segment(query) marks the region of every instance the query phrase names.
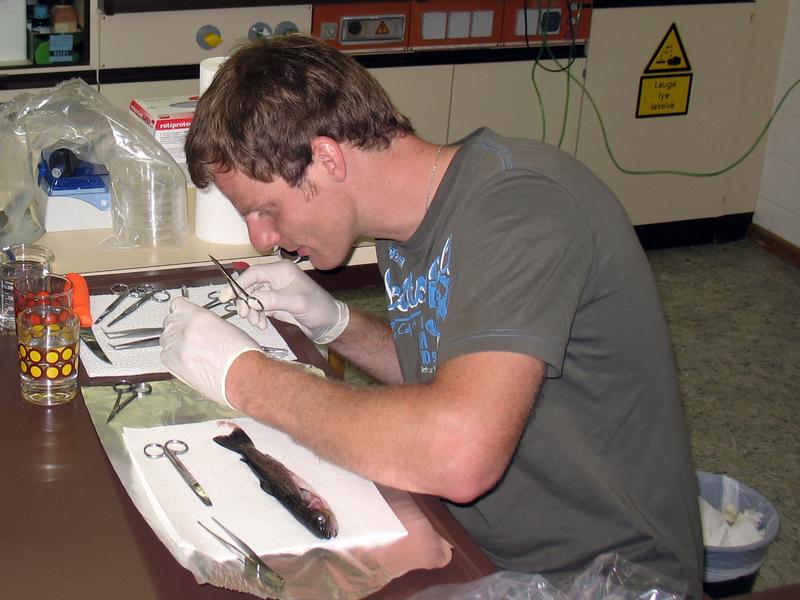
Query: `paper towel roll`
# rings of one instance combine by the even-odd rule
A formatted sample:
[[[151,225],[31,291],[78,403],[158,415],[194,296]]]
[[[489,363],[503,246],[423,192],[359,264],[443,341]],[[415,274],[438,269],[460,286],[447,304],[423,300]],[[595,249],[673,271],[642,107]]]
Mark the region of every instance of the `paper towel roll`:
[[[200,64],[199,87],[199,95],[202,95],[212,82],[215,75],[221,64],[225,61],[227,57],[213,57],[202,60]]]
[[[203,189],[198,189],[196,195],[195,222],[195,233],[197,237],[209,242],[221,244],[249,244],[249,237],[244,219],[238,213],[223,194],[212,184]],[[227,57],[211,57],[200,62],[199,87],[199,94],[202,95],[212,82],[217,71]]]
[[[195,235],[199,238],[212,243],[245,245],[250,243],[246,224],[243,218],[233,207],[227,198],[212,184],[196,191],[195,221]]]

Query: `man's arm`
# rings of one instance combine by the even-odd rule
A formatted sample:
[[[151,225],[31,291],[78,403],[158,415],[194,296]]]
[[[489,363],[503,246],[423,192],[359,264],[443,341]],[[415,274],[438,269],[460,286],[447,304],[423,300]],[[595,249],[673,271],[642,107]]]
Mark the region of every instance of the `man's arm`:
[[[402,377],[390,326],[385,321],[360,311],[351,308],[349,322],[345,330],[328,346],[338,353],[377,381],[388,384],[402,384]]]
[[[238,357],[230,368],[226,381],[227,398],[233,406],[259,420],[282,430],[323,457],[373,480],[398,488],[442,496],[456,502],[470,502],[492,488],[505,471],[525,426],[544,375],[544,363],[533,357],[507,352],[484,352],[462,356],[441,365],[431,383],[377,388],[355,387],[311,376],[254,352],[247,352]]]

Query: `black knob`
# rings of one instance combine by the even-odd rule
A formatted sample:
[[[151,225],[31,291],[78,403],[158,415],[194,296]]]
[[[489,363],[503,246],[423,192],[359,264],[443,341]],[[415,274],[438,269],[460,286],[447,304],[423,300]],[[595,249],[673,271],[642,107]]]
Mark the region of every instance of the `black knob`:
[[[72,176],[78,163],[78,159],[74,152],[66,148],[61,148],[53,150],[49,157],[48,162],[52,176],[57,179],[61,177],[68,177]]]
[[[354,36],[358,36],[362,31],[363,27],[361,21],[352,20],[348,22],[347,26],[347,30],[350,35]]]

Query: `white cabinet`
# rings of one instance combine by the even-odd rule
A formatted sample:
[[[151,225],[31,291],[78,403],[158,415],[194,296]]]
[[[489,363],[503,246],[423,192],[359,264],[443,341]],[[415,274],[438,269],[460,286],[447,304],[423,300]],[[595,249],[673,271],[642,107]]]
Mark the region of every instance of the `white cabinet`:
[[[504,135],[540,139],[574,153],[577,138],[582,98],[581,90],[569,80],[565,72],[551,73],[544,68],[555,71],[569,64],[566,58],[557,63],[551,60],[544,60],[534,69],[534,61],[521,61],[457,65],[454,70],[451,111],[447,141],[457,141],[480,126],[487,126]],[[580,76],[585,64],[585,59],[577,59],[569,68]],[[534,76],[542,100],[537,96],[533,83]]]
[[[418,135],[432,142],[443,143],[448,142],[448,126],[452,88],[453,65],[439,65],[434,66],[377,68],[369,70],[387,91],[395,106],[412,121]]]

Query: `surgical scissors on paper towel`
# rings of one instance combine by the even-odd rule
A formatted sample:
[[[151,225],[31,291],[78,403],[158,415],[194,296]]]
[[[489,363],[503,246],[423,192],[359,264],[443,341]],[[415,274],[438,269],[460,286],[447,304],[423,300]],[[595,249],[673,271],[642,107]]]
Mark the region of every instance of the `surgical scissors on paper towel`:
[[[123,409],[135,399],[142,396],[148,395],[152,392],[152,388],[150,384],[145,382],[133,384],[127,381],[123,380],[115,383],[112,387],[113,391],[117,392],[116,401],[107,419],[107,424],[111,422]],[[122,396],[129,393],[131,395],[122,401]]]
[[[253,549],[216,519],[212,516],[212,520],[232,539],[234,543],[230,542],[210,529],[198,520],[197,523],[218,541],[229,549],[236,553],[240,561],[244,563],[246,575],[251,576],[255,575],[259,581],[272,590],[277,591],[281,590],[285,586],[285,581],[282,577],[263,562]]]
[[[94,322],[95,325],[99,324],[103,319],[119,306],[120,303],[129,296],[139,297],[144,293],[152,289],[152,287],[148,284],[144,284],[137,286],[131,287],[123,283],[115,283],[110,288],[112,293],[117,294],[117,298],[100,314]]]
[[[167,302],[171,297],[170,291],[164,290],[155,290],[148,283],[138,288],[149,288],[138,296],[138,300],[133,304],[127,308],[114,319],[110,322],[108,326],[112,326],[117,322],[131,314],[139,308],[146,302],[151,299],[157,302],[162,303]]]
[[[260,300],[256,297],[247,293],[242,286],[238,283],[221,263],[211,255],[208,256],[222,272],[231,288],[237,300],[241,300],[252,310],[264,312],[264,307]]]
[[[183,440],[171,439],[163,444],[151,443],[145,445],[143,450],[145,455],[151,459],[157,459],[166,456],[178,472],[182,478],[199,499],[207,506],[212,506],[212,502],[203,488],[180,460],[177,456],[188,452],[189,447]]]

